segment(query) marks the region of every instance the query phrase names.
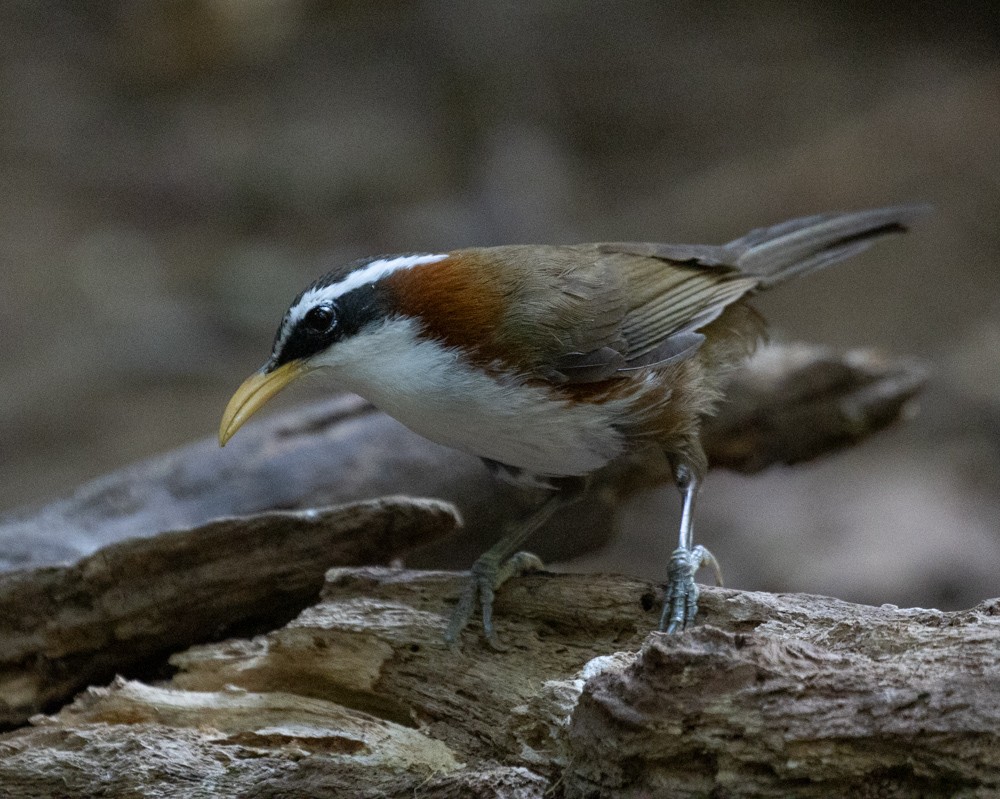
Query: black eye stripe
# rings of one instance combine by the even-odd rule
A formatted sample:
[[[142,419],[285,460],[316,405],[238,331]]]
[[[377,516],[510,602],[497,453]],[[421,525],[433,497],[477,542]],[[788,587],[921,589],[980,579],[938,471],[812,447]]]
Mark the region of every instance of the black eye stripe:
[[[375,286],[364,285],[333,299],[316,299],[311,307],[300,308],[293,304],[277,332],[268,365],[272,370],[290,361],[311,358],[341,341],[356,334],[370,324],[385,318],[387,311],[380,302],[380,294]]]

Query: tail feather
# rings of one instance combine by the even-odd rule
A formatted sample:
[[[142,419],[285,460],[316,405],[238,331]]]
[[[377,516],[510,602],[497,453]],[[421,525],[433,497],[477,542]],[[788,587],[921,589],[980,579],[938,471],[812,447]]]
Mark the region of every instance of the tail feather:
[[[913,205],[892,207],[837,214],[824,214],[792,220],[772,227],[757,229],[723,247],[729,254],[727,261],[745,273],[760,278],[759,289],[765,289],[802,274],[828,266],[864,251],[882,236],[907,231],[912,220],[929,212],[930,206]]]

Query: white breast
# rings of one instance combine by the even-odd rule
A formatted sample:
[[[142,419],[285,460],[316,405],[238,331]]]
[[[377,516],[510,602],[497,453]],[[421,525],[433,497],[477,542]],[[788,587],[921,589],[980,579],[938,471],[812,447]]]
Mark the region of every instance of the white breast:
[[[416,432],[433,441],[543,476],[582,475],[602,466],[622,452],[625,444],[612,422],[622,403],[614,402],[600,406],[570,403],[545,388],[526,386],[513,379],[497,379],[465,363],[454,350],[416,336],[416,326],[410,319],[392,319],[377,327],[341,341],[313,360],[316,364],[328,368],[338,383],[362,396]]]

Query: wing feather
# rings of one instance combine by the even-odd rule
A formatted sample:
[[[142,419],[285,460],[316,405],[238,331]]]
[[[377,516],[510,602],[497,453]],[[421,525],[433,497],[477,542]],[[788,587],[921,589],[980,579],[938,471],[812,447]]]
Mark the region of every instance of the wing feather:
[[[491,273],[512,310],[490,335],[496,352],[517,353],[517,364],[526,371],[553,382],[576,383],[603,381],[631,370],[669,365],[693,356],[706,339],[698,331],[719,318],[727,308],[754,291],[768,288],[789,278],[835,263],[862,251],[883,235],[905,231],[911,220],[927,209],[910,206],[808,217],[757,230],[722,246],[649,243],[620,243],[539,247],[507,247],[462,251]]]

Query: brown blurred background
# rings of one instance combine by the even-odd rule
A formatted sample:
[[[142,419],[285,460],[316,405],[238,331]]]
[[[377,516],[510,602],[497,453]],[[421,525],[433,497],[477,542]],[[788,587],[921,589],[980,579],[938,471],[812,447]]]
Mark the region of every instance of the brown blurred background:
[[[373,253],[504,243],[639,239],[722,243],[756,226],[807,213],[913,201],[932,201],[938,210],[911,235],[759,300],[778,337],[920,355],[935,373],[915,421],[825,462],[748,479],[713,473],[702,496],[698,538],[716,551],[733,586],[826,593],[863,601],[955,607],[1000,594],[1000,224],[1000,11],[995,3],[797,3],[589,2],[224,0],[94,2],[15,0],[0,8],[0,509],[42,502],[110,469],[213,432],[229,393],[265,357],[275,325],[291,297],[329,263]],[[569,565],[662,577],[677,521],[672,490],[642,497],[623,514],[624,532],[610,550]],[[318,390],[314,384],[278,401],[285,406]]]

